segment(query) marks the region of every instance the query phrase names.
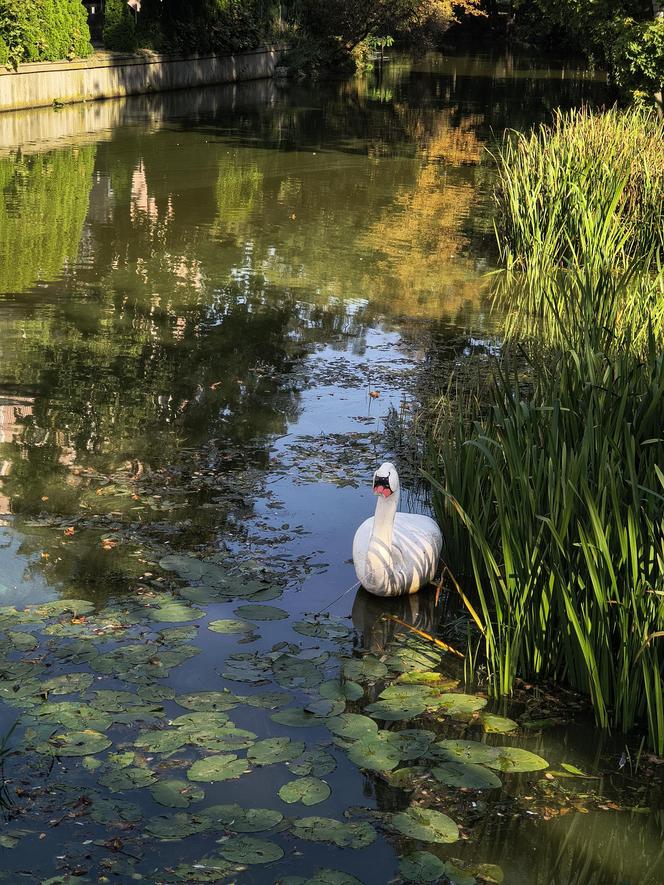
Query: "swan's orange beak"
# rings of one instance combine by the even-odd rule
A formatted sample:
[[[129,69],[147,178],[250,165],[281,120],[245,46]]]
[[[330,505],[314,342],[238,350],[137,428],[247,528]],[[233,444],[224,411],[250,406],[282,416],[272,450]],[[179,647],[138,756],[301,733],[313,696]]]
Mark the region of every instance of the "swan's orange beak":
[[[373,489],[374,494],[382,496],[386,498],[393,494],[393,492],[389,484],[389,477],[380,477],[376,476],[374,480]]]

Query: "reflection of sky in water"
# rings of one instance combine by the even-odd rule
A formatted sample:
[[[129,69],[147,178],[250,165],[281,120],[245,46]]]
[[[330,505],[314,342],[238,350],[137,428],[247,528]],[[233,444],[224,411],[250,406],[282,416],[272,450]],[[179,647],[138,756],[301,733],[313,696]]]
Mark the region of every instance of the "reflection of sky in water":
[[[384,416],[418,394],[441,353],[452,363],[472,353],[496,354],[498,346],[480,289],[493,256],[488,211],[491,176],[482,151],[494,132],[545,118],[552,103],[571,105],[604,96],[596,77],[506,58],[432,58],[387,66],[381,82],[283,87],[267,82],[5,117],[12,144],[27,143],[21,156],[0,148],[0,322],[0,515],[0,605],[42,600],[60,594],[103,599],[133,590],[144,568],[136,549],[228,550],[236,557],[292,568],[287,592],[275,604],[298,616],[328,608],[355,625],[358,643],[377,651],[390,639],[381,603],[356,596],[350,554],[353,531],[375,506],[369,482],[374,465],[387,456]],[[506,883],[596,885],[656,883],[663,877],[647,872],[662,844],[658,817],[591,813],[551,821],[503,820],[495,801],[471,841],[440,853],[502,864]],[[200,628],[199,655],[173,670],[168,682],[179,692],[222,687],[245,690],[219,676],[226,655],[295,641],[290,620],[264,623],[254,645]],[[287,861],[288,868],[311,875],[316,865],[347,869],[369,883],[389,881],[397,872],[392,840],[382,837],[360,854],[283,839],[304,853]],[[352,805],[391,810],[407,800],[359,771],[337,750],[338,770],[329,778],[333,796],[309,812],[339,818]],[[206,801],[281,808],[275,792],[291,775],[276,765],[206,789]],[[582,725],[526,740],[536,752],[592,770],[597,736]],[[231,719],[263,736],[288,733],[259,709],[238,707]],[[30,858],[45,871],[70,835],[60,828],[37,845]],[[433,616],[420,596],[399,615],[430,630]],[[206,604],[207,619],[232,617],[238,602]],[[163,498],[178,506],[163,510],[145,485],[155,470]],[[186,840],[192,857],[210,851],[209,835]],[[273,883],[275,870],[253,869],[241,881]],[[195,474],[207,471],[219,481],[194,494]],[[117,549],[100,552],[99,539],[115,534],[123,540]],[[328,741],[327,729],[314,729],[293,739]],[[152,815],[163,811],[148,798],[132,796]],[[406,493],[402,507],[418,510],[423,502]],[[164,857],[177,857],[181,845],[166,843]],[[140,493],[104,496],[113,485]],[[221,487],[244,498],[241,508]],[[19,848],[10,861],[22,866]],[[0,726],[14,715],[4,709]]]

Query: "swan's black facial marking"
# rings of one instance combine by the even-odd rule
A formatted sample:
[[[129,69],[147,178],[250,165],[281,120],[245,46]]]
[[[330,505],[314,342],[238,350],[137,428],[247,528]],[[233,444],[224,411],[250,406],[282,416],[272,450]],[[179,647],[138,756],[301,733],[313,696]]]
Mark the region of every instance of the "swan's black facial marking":
[[[373,488],[374,494],[381,495],[386,498],[393,494],[393,489],[390,487],[389,474],[385,478],[375,474]]]

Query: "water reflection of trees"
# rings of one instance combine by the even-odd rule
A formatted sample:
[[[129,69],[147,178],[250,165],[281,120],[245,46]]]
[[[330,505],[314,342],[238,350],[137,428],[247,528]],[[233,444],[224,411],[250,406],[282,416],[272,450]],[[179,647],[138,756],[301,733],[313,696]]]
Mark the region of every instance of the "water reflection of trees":
[[[313,343],[355,347],[370,326],[404,318],[437,319],[437,335],[445,339],[464,305],[477,303],[480,274],[475,258],[486,208],[487,167],[481,163],[483,143],[499,112],[485,97],[488,82],[508,96],[499,68],[492,73],[395,64],[378,80],[323,85],[315,94],[295,87],[280,95],[273,83],[128,101],[122,115],[141,124],[124,126],[96,146],[0,159],[0,223],[4,247],[0,291],[19,293],[5,312],[0,388],[4,396],[2,442],[5,506],[22,513],[75,513],[87,497],[92,473],[106,477],[130,461],[155,470],[167,467],[185,449],[219,438],[230,449],[251,445],[251,458],[258,466],[267,462],[270,435],[281,433],[298,408],[297,389],[288,372]],[[510,100],[524,108],[542,96],[523,93],[523,79],[513,86]],[[215,456],[221,472],[224,466],[220,446]],[[425,349],[438,350],[433,337]]]

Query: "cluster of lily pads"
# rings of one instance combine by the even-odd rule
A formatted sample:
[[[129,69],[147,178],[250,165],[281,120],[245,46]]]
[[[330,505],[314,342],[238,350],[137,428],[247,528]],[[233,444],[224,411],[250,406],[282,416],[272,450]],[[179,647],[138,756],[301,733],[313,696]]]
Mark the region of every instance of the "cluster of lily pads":
[[[224,681],[251,685],[248,695],[224,687],[179,694],[161,680],[200,651],[193,642],[201,629],[192,623],[205,618],[201,603],[240,602],[231,617],[206,620],[208,630],[253,642],[262,623],[289,618],[287,611],[265,603],[281,594],[281,587],[232,575],[222,564],[189,556],[167,556],[160,565],[186,582],[172,592],[156,591],[98,610],[87,600],[58,600],[20,610],[0,607],[0,699],[20,711],[23,743],[39,759],[65,762],[87,777],[85,788],[63,790],[66,813],[87,815],[96,823],[129,831],[143,847],[156,839],[171,842],[202,834],[215,841],[214,851],[192,863],[175,864],[159,882],[215,882],[234,877],[249,865],[275,863],[285,857],[283,844],[254,834],[265,833],[361,850],[376,840],[376,826],[417,850],[406,852],[399,870],[405,881],[435,882],[455,877],[454,882],[497,881],[495,871],[463,871],[431,850],[456,842],[460,826],[444,810],[445,790],[490,790],[501,786],[501,775],[542,770],[548,764],[530,751],[501,742],[440,738],[439,724],[453,719],[489,734],[508,734],[516,729],[514,721],[485,712],[486,699],[456,691],[457,682],[440,672],[440,652],[416,637],[399,635],[385,654],[343,658],[351,632],[346,620],[317,615],[291,622],[292,631],[305,642],[280,642],[267,651],[231,652],[220,667]],[[333,791],[326,777],[336,768],[335,748],[343,750],[357,767],[408,795],[424,780],[438,784],[443,792],[429,806],[414,803],[397,813],[356,812],[347,820],[305,815],[296,811],[327,802]],[[206,787],[273,765],[286,765],[290,778],[277,789],[282,810],[226,804],[205,806]],[[327,738],[312,745],[288,735],[265,737],[237,725],[230,716],[243,706],[264,710],[274,724],[287,729],[319,728]],[[285,876],[284,885],[311,883],[347,885],[359,881],[346,873],[325,869],[308,878]],[[169,810],[144,819],[141,805],[125,799],[134,790]],[[24,827],[6,835],[10,848],[32,831]]]

